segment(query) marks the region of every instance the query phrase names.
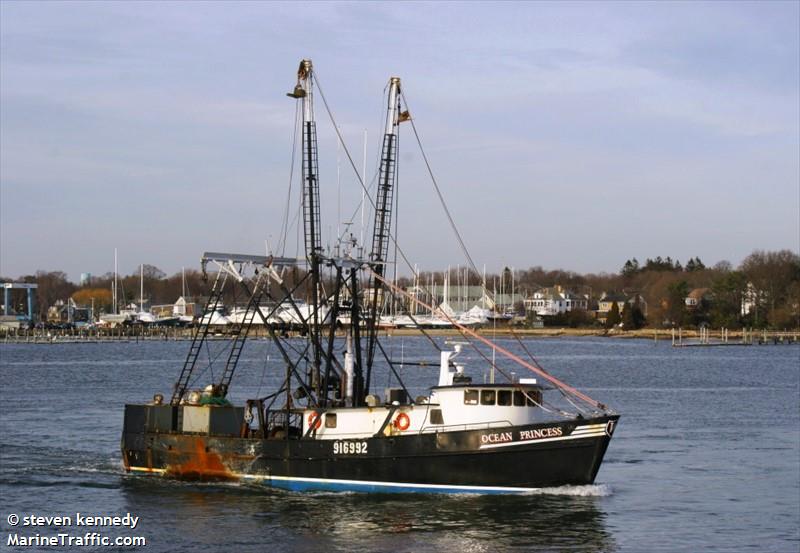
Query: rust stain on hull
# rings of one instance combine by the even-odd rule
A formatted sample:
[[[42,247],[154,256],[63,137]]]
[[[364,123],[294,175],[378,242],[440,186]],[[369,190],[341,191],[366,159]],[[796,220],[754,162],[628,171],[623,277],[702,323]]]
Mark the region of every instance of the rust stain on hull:
[[[223,462],[219,454],[207,451],[205,443],[202,439],[196,437],[193,441],[194,448],[189,451],[176,451],[175,455],[186,458],[180,462],[169,464],[166,469],[166,474],[172,477],[189,480],[216,481],[234,481],[239,480]]]

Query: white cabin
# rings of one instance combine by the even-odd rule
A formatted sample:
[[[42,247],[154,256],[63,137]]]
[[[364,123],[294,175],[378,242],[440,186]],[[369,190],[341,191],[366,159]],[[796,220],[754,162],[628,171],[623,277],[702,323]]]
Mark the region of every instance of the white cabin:
[[[533,378],[521,379],[518,383],[472,384],[471,379],[464,374],[464,366],[452,361],[461,352],[461,345],[456,343],[454,351],[441,351],[441,361],[439,385],[432,388],[429,397],[418,399],[416,403],[403,404],[395,402],[380,405],[357,407],[336,407],[317,410],[310,408],[303,411],[303,435],[313,426],[317,429],[312,434],[318,439],[361,439],[371,437],[381,433],[387,436],[436,432],[508,427],[552,420],[553,414],[542,410],[542,389]]]

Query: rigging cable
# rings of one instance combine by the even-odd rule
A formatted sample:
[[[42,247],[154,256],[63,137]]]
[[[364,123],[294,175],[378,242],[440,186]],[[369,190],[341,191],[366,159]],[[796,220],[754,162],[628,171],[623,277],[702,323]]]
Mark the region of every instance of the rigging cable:
[[[534,364],[543,372],[547,372],[542,366],[536,357],[531,353],[527,347],[516,333],[511,328],[510,330],[511,334],[517,341],[522,348],[528,355],[531,359]],[[565,399],[577,409],[581,411],[580,407],[573,402],[565,391],[560,388],[558,388],[559,391]]]
[[[413,132],[419,146],[420,151],[433,184],[434,188],[449,222],[463,253],[476,275],[481,276],[464,242],[446,203],[437,182],[419,136],[414,122],[414,118],[409,118]],[[401,89],[400,94],[406,107],[410,108],[405,95]]]
[[[449,321],[452,324],[463,332],[480,341],[514,361],[538,374],[556,386],[566,391],[590,405],[604,411],[608,408],[603,404],[593,399],[587,395],[561,381],[532,364],[525,361],[515,354],[483,337],[471,330],[458,323],[445,313],[442,313]],[[381,281],[385,285],[394,288],[400,293],[405,295],[414,301],[429,309],[433,309],[414,297],[407,292],[393,285],[387,281],[370,268],[369,270],[375,278]]]
[[[315,71],[314,77],[318,90],[323,101],[323,104],[330,119],[333,125],[334,129],[342,144],[342,147],[353,170],[356,175],[357,179],[365,193],[364,197],[368,199],[373,209],[378,209],[357,169],[349,150],[340,132],[326,99],[318,78]],[[402,258],[410,268],[411,264],[400,246],[394,236],[390,233],[389,237],[394,242],[396,249],[400,254]],[[440,352],[441,348],[431,336],[422,330],[422,333],[433,345]]]
[[[361,186],[365,193],[364,197],[368,199],[373,210],[378,208],[377,207],[357,169],[352,157],[343,138],[330,108],[328,104],[317,75],[315,71],[314,78],[324,106],[349,162]],[[475,266],[456,228],[452,218],[444,203],[444,199],[434,178],[434,183],[440,200],[444,206],[447,215],[449,219],[463,250],[467,256],[474,270]],[[389,237],[394,243],[396,251],[400,256],[415,276],[417,276],[410,261],[405,254],[394,235],[390,233]],[[437,350],[441,351],[441,347],[423,329],[419,329],[422,333],[434,346]],[[421,150],[422,150],[421,142],[413,125],[413,118],[408,118],[412,123],[417,140]],[[426,161],[431,176],[433,179],[433,174],[424,151],[421,152]],[[401,90],[401,97],[407,108],[405,97]],[[422,289],[430,295],[428,291],[423,284]]]
[[[267,341],[266,354],[259,382],[255,396],[259,398],[261,388],[266,375],[268,370],[268,366],[271,360],[270,356],[273,345],[273,341]]]
[[[294,169],[296,156],[296,149],[299,121],[299,103],[296,103],[295,124],[293,136],[291,159],[289,178],[289,183],[285,210],[281,228],[281,242],[278,249],[281,256],[285,256],[286,243],[289,230],[289,215],[293,182]]]
[[[218,360],[221,355],[227,351],[231,347],[232,343],[227,341],[213,357],[211,357],[211,352],[208,340],[204,340],[208,352],[209,360],[209,364],[204,367],[199,373],[193,373],[194,378],[187,384],[186,388],[187,390],[191,388],[204,376],[207,371],[211,373],[211,381],[214,381],[212,364]]]

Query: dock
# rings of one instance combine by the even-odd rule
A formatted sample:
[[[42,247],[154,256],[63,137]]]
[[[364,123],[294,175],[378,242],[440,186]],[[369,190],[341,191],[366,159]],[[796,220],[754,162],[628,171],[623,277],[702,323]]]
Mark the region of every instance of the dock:
[[[748,329],[743,329],[737,333],[738,337],[731,340],[730,329],[724,328],[714,331],[708,328],[702,328],[696,333],[697,337],[692,339],[683,339],[683,329],[672,329],[672,347],[711,347],[734,346],[775,345],[797,345],[800,335],[799,331],[775,331]]]

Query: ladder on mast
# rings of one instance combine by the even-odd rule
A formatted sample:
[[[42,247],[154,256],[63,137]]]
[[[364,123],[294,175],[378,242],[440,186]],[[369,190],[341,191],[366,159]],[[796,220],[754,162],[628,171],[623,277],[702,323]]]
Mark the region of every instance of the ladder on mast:
[[[266,271],[261,271],[251,293],[243,281],[242,285],[250,297],[241,322],[232,329],[232,333],[235,335],[227,361],[217,387],[222,398],[226,396],[248,335],[253,323],[260,309],[260,303],[266,293]],[[268,324],[262,313],[263,323]]]
[[[305,182],[304,190],[303,213],[305,224],[305,244],[307,256],[310,262],[314,262],[312,258],[321,253],[321,246],[319,184],[317,172],[318,162],[317,135],[314,121],[306,121],[304,125],[304,134],[303,141],[305,148],[303,159],[303,174]]]
[[[391,229],[391,213],[393,197],[396,160],[395,151],[395,142],[396,136],[392,134],[386,134],[384,138],[381,159],[381,179],[378,191],[372,249],[373,261],[377,263],[376,271],[383,275],[383,265],[387,260]]]
[[[386,126],[382,148],[378,188],[376,201],[371,254],[371,261],[375,275],[372,279],[372,304],[369,311],[370,315],[367,321],[368,327],[367,371],[365,385],[365,390],[370,390],[371,371],[376,347],[379,310],[378,304],[382,302],[383,285],[380,277],[384,275],[391,235],[391,224],[396,167],[398,127],[400,122],[407,118],[409,114],[400,112],[400,79],[392,76],[389,85]]]
[[[175,384],[173,394],[170,403],[172,405],[178,405],[187,389],[198,358],[211,326],[211,320],[221,302],[225,283],[227,279],[227,272],[218,272],[213,286],[208,298],[201,318],[201,324],[194,333],[191,345],[179,377]],[[208,322],[203,324],[202,319],[208,315]]]

